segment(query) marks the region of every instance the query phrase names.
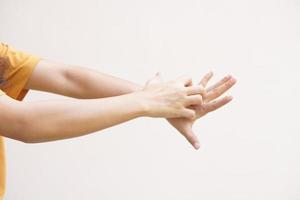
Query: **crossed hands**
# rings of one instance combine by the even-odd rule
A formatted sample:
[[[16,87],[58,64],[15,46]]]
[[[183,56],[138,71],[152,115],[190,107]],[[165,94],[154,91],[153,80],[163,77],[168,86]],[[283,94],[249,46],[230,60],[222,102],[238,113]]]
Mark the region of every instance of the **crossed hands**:
[[[191,77],[186,76],[182,76],[172,81],[164,82],[160,74],[158,73],[151,79],[147,81],[142,91],[142,96],[146,99],[145,104],[147,116],[154,117],[163,117],[167,119],[169,123],[179,131],[195,149],[199,149],[200,147],[199,141],[195,133],[193,132],[192,127],[196,120],[204,116],[208,113],[216,110],[227,104],[232,100],[232,96],[227,96],[217,99],[236,83],[236,79],[229,75],[207,88],[207,84],[212,77],[214,73],[208,72],[197,85],[193,85]]]

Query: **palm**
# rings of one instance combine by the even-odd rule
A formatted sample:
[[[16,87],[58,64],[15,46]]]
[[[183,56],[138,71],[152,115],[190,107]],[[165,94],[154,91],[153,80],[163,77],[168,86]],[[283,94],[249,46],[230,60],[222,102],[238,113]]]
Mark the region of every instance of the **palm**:
[[[231,101],[232,97],[228,96],[217,100],[215,100],[229,89],[235,84],[236,80],[230,76],[227,76],[215,84],[208,88],[205,87],[213,75],[212,73],[207,73],[203,78],[199,84],[203,85],[204,90],[202,96],[203,100],[202,104],[191,107],[196,111],[196,116],[194,119],[180,118],[171,118],[167,119],[171,125],[179,131],[194,147],[196,150],[200,147],[198,139],[194,133],[192,129],[193,125],[197,119],[201,118],[208,113],[213,111],[223,106]]]

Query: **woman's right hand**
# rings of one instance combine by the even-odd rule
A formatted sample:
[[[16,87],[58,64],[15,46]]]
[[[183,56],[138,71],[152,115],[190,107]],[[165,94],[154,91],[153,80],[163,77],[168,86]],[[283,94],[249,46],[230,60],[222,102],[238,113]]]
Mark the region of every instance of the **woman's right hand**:
[[[203,87],[200,85],[196,85],[190,86],[192,81],[191,77],[183,76],[171,81],[165,82],[164,83],[159,73],[157,73],[154,77],[147,81],[143,89],[135,93],[140,97],[146,112],[146,116],[153,117],[174,118],[183,117],[191,119],[195,119],[196,115],[195,111],[189,107],[193,105],[201,105],[202,101],[201,93],[203,92]]]

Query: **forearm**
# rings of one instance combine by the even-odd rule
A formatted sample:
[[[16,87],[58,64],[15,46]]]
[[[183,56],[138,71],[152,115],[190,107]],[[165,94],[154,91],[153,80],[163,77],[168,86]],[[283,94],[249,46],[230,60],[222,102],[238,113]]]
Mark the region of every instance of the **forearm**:
[[[107,128],[144,115],[145,114],[143,105],[135,98],[134,94],[128,94],[115,97],[96,99],[80,100],[82,99],[47,101],[43,101],[32,103],[27,103],[24,106],[24,113],[27,113],[27,124],[22,131],[24,141],[29,143],[42,142],[70,138],[80,136]]]
[[[98,71],[76,66],[70,66],[66,73],[67,85],[68,96],[85,99],[99,98],[115,96],[131,93],[135,91],[140,90],[142,86],[133,82],[126,80],[107,74]]]

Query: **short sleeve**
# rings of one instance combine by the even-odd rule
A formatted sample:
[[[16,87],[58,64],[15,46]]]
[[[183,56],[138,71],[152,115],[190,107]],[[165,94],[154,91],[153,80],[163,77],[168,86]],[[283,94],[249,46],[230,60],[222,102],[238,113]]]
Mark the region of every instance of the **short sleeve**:
[[[5,93],[5,91],[4,93],[1,89],[0,92],[0,96],[4,95]]]
[[[39,57],[22,51],[16,50],[12,47],[6,44],[2,43],[0,45],[0,56],[7,57],[9,61],[9,66],[7,70],[5,71],[4,76],[7,82],[8,82],[8,86],[4,89],[2,89],[7,95],[12,97],[18,100],[22,100],[28,92],[29,90],[25,88],[25,86],[29,78],[40,59]]]

